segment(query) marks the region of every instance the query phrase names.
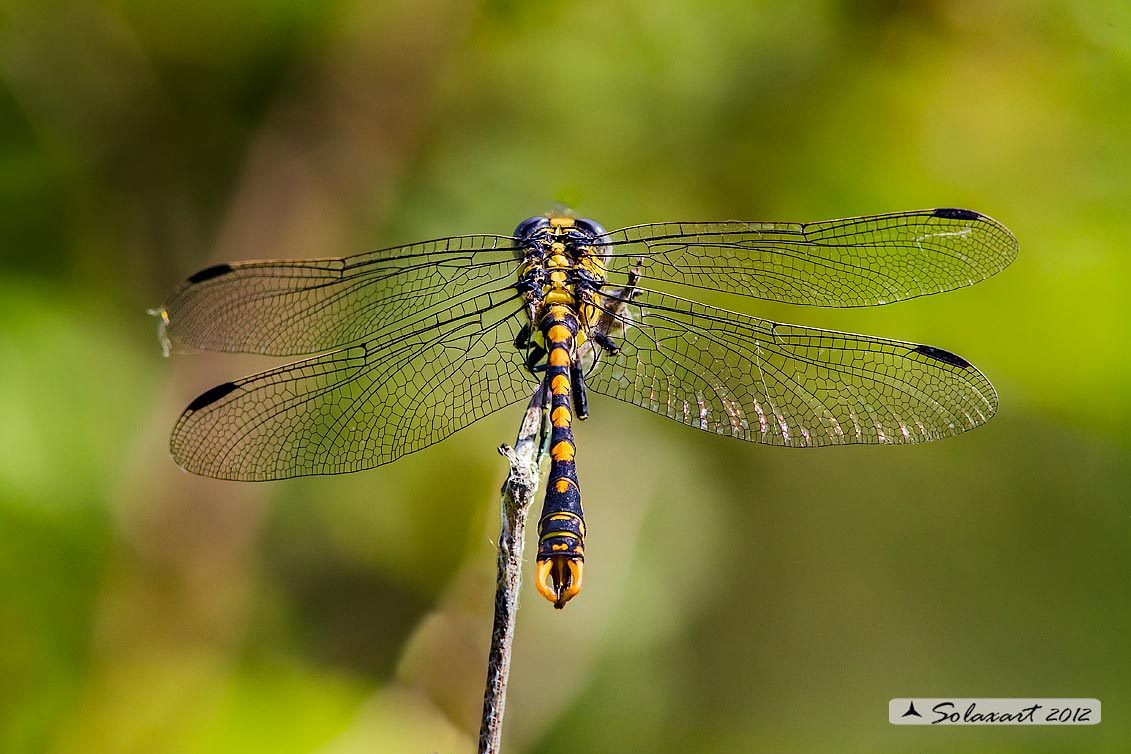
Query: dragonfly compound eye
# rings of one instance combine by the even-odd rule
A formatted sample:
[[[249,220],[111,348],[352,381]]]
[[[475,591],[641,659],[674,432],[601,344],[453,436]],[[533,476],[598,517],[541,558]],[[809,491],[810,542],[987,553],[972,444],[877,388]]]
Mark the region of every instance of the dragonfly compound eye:
[[[516,239],[523,240],[529,239],[537,231],[550,225],[549,219],[544,216],[535,216],[522,221],[516,228],[513,235]]]
[[[590,219],[579,219],[575,221],[575,226],[595,237],[608,235],[608,231],[601,225],[595,221]]]

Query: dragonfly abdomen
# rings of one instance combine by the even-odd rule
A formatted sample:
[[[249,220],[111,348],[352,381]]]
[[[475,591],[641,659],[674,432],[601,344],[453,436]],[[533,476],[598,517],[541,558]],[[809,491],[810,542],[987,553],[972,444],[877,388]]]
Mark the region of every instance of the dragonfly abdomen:
[[[541,330],[549,351],[544,382],[551,397],[550,416],[552,427],[550,445],[551,467],[543,509],[538,528],[539,534],[537,585],[538,591],[559,609],[582,589],[585,526],[575,460],[576,450],[572,428],[572,394],[575,377],[576,344],[579,327],[577,316],[568,305],[550,305],[541,325]]]

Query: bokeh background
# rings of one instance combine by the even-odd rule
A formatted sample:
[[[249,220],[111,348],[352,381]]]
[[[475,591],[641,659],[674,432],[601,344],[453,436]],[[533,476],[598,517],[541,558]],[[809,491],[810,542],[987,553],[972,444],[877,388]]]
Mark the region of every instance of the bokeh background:
[[[473,749],[485,671],[503,463],[494,448],[514,436],[522,408],[497,413],[447,442],[370,473],[255,485],[215,482],[180,472],[166,454],[167,433],[180,410],[203,389],[272,362],[206,353],[163,359],[150,309],[181,279],[208,263],[245,258],[340,255],[457,233],[508,233],[520,219],[566,202],[609,227],[673,219],[819,219],[934,206],[973,207],[1009,225],[1023,252],[1007,272],[971,289],[886,307],[846,312],[730,302],[760,316],[935,344],[968,356],[996,382],[1002,410],[984,429],[921,447],[785,451],[710,437],[598,395],[577,435],[591,533],[585,594],[556,613],[525,584],[503,745],[510,752],[1127,752],[1131,738],[1131,467],[1131,295],[1131,4],[1112,2],[981,0],[976,2],[604,0],[600,2],[204,0],[0,1],[0,745],[5,753],[454,752]],[[1090,728],[895,728],[886,722],[887,699],[906,695],[1100,697],[1105,721]]]

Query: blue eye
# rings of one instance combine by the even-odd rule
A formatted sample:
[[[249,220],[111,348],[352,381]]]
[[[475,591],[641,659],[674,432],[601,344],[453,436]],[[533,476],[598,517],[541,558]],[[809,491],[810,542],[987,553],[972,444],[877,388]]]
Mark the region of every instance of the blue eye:
[[[583,230],[588,233],[592,234],[594,237],[607,235],[608,231],[601,225],[595,221],[590,219],[578,219],[575,223],[576,227]]]
[[[527,219],[520,223],[516,228],[513,235],[520,240],[529,238],[536,231],[549,225],[549,221],[547,217],[543,216],[536,216]]]

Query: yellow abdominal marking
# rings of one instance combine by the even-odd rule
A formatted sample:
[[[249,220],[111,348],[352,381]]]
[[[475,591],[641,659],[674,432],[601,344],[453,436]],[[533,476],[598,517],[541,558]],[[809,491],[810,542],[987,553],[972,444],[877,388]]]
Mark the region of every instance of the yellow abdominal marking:
[[[567,537],[572,539],[577,542],[581,542],[577,536],[570,532],[553,532],[542,537],[539,541],[543,541],[549,538],[560,537]],[[551,546],[551,549],[558,551],[566,551],[570,550],[570,545],[566,544],[556,544]]]
[[[571,338],[572,334],[568,327],[558,324],[552,326],[548,332],[548,337],[551,342],[557,344],[566,342]]]
[[[567,367],[570,363],[570,357],[567,350],[563,347],[554,347],[551,351],[549,357],[549,362],[550,366],[559,367]]]
[[[572,419],[569,409],[561,406],[551,412],[551,420],[554,427],[569,427]]]
[[[585,536],[586,527],[584,523],[578,515],[567,511],[563,511],[552,515],[546,520],[551,521],[558,521],[577,520],[581,537]],[[578,538],[570,532],[564,531],[546,536],[569,536]],[[558,481],[559,484],[564,481],[568,487],[569,480],[562,479]],[[559,491],[563,491],[559,487]]]
[[[570,389],[570,383],[568,378],[563,375],[556,375],[551,382],[551,392],[555,395],[564,395],[568,393]]]
[[[571,443],[567,441],[562,441],[553,446],[550,452],[552,460],[560,462],[570,461],[574,460],[575,449]]]

